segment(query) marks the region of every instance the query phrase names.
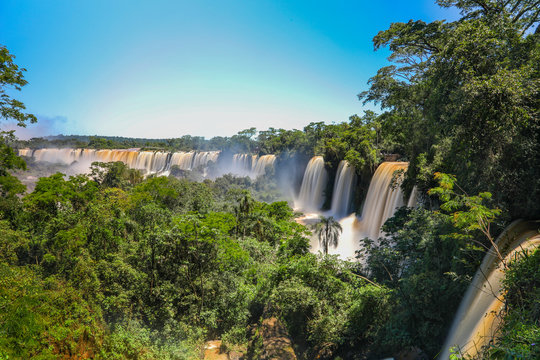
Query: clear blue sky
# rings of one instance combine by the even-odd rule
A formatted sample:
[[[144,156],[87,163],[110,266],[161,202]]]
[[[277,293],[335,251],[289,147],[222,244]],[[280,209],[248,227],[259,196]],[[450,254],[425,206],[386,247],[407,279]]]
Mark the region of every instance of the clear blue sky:
[[[385,50],[374,52],[371,40],[378,31],[386,29],[393,22],[421,19],[427,21],[457,18],[456,10],[441,9],[431,0],[405,1],[342,1],[192,0],[188,1],[158,0],[147,1],[123,0],[0,0],[0,40],[16,57],[16,63],[28,69],[26,76],[29,83],[18,96],[39,119],[39,124],[29,126],[31,136],[54,134],[90,134],[141,137],[178,137],[186,134],[206,136],[231,135],[242,129],[253,127],[261,130],[269,127],[300,128],[313,121],[340,122],[365,109],[355,95],[367,88],[367,82],[386,61],[388,54]]]

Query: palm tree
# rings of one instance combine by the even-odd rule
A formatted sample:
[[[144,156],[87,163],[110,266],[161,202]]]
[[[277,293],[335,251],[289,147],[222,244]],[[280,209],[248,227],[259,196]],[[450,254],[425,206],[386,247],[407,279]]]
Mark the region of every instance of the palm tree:
[[[328,250],[329,246],[337,247],[342,228],[338,221],[337,221],[331,216],[327,218],[323,216],[320,216],[320,221],[315,226],[315,233],[317,234],[320,244],[323,248],[325,254],[328,254]]]

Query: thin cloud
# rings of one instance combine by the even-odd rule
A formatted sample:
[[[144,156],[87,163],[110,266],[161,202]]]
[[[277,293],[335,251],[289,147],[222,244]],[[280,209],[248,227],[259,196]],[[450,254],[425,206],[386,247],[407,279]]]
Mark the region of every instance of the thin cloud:
[[[1,129],[5,131],[15,130],[15,135],[19,138],[25,140],[35,137],[42,137],[52,135],[57,135],[63,132],[68,124],[67,118],[63,116],[48,117],[48,116],[37,115],[38,120],[37,123],[32,124],[28,123],[26,127],[20,127],[13,123],[2,124]]]

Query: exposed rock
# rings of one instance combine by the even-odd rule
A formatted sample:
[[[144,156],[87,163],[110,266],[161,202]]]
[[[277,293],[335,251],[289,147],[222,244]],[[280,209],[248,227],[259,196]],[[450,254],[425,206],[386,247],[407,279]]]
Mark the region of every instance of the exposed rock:
[[[427,356],[420,348],[416,347],[412,347],[410,348],[404,349],[398,353],[395,357],[396,360],[428,360]]]
[[[227,354],[221,352],[221,341],[219,340],[212,340],[206,342],[204,348],[204,352],[203,359],[206,360],[227,360],[229,359]]]
[[[289,360],[297,360],[296,356],[294,352],[290,338],[286,328],[276,317],[272,317],[263,320],[260,329],[260,334],[262,338],[263,346],[263,351],[262,358],[268,360],[272,359]]]
[[[212,340],[206,342],[204,347],[203,356],[204,360],[244,360],[244,355],[242,352],[235,350],[226,351],[225,346],[223,346],[221,340]]]
[[[231,360],[243,360],[244,358],[244,354],[240,352],[236,351],[230,351],[228,354],[228,359]]]
[[[394,162],[398,160],[401,156],[400,154],[385,154],[384,157],[384,161]]]

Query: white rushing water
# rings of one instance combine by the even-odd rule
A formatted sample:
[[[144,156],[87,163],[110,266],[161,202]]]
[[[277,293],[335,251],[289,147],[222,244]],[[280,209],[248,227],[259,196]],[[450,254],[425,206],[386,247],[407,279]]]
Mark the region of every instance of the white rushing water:
[[[504,269],[493,247],[486,255],[480,267],[472,281],[460,305],[448,336],[442,349],[440,359],[448,359],[450,355],[450,348],[455,347],[463,354],[471,358],[475,358],[481,348],[491,342],[497,334],[501,319],[500,314],[504,307],[504,294],[502,290],[502,281],[504,277]],[[506,228],[496,241],[499,250],[506,263],[516,259],[525,251],[540,247],[539,222],[533,222],[515,221]]]
[[[103,150],[89,149],[77,149],[65,148],[61,149],[48,148],[35,150],[27,149],[19,149],[19,155],[32,158],[36,161],[67,165],[76,173],[83,173],[88,171],[92,162],[111,162],[120,161],[132,168],[140,170],[145,174],[157,174],[168,175],[173,165],[182,170],[188,171],[195,170],[202,171],[205,177],[207,173],[207,168],[211,162],[218,163],[221,151],[200,151],[178,152],[148,151],[140,151],[136,149],[107,149]],[[244,154],[235,154],[232,159],[232,168],[228,168],[224,173],[229,173],[240,176],[249,176],[253,178],[264,175],[267,167],[273,167],[275,160],[275,155],[265,155],[261,156]]]
[[[399,175],[406,171],[408,166],[408,162],[383,162],[377,169],[371,181],[365,201],[359,226],[359,230],[363,236],[372,239],[376,239],[382,235],[380,228],[394,213],[396,209],[404,205],[403,196],[403,192],[400,185],[402,179]],[[397,181],[392,184],[393,179]],[[395,174],[399,177],[394,178]]]
[[[39,162],[45,162],[75,166],[75,171],[84,172],[88,170],[92,162],[114,162],[119,161],[123,162],[131,168],[137,169],[142,171],[146,174],[161,173],[170,169],[171,166],[175,165],[184,170],[190,170],[199,166],[206,166],[209,161],[216,161],[220,153],[215,151],[205,152],[178,152],[172,153],[160,151],[140,151],[136,149],[121,149],[117,150],[113,149],[98,150],[94,149],[60,149],[49,148],[45,149],[38,149],[34,151],[27,149],[18,150],[20,155],[30,157]]]
[[[305,170],[299,194],[295,202],[295,208],[307,212],[318,212],[321,208],[325,200],[324,193],[328,179],[327,173],[324,167],[324,159],[320,156],[314,156],[309,162]]]
[[[356,251],[360,249],[360,240],[366,237],[376,241],[380,236],[384,236],[380,229],[387,219],[393,216],[393,215],[398,208],[404,205],[403,192],[400,186],[403,172],[407,169],[409,163],[403,162],[383,162],[376,170],[370,183],[364,204],[362,214],[360,218],[353,214],[341,220],[340,224],[343,230],[337,247],[331,251],[333,254],[337,254],[344,259],[354,259]],[[409,203],[414,204],[416,200],[410,199]],[[392,180],[396,180],[394,184]]]
[[[331,210],[325,213],[320,210],[324,201],[323,192],[326,185],[326,174],[324,168],[324,160],[320,157],[313,157],[309,163],[305,172],[299,196],[295,203],[296,208],[309,214],[298,220],[303,223],[310,224],[316,222],[319,216],[334,216],[343,228],[337,248],[329,248],[329,254],[336,254],[345,259],[354,259],[356,250],[360,250],[360,239],[366,237],[375,240],[384,235],[380,230],[385,221],[393,215],[397,208],[405,205],[401,182],[409,163],[404,162],[383,162],[377,169],[371,181],[364,204],[362,214],[359,218],[355,214],[350,212],[350,206],[355,180],[354,168],[345,161],[341,161],[336,178]],[[414,189],[406,205],[412,207],[416,206],[417,190]],[[317,237],[312,236],[311,242],[312,252],[320,251]]]
[[[273,167],[274,163],[276,159],[275,155],[262,155],[256,159],[252,167],[251,173],[251,177],[255,178],[259,176],[264,175],[268,167]]]
[[[222,171],[224,173],[230,173],[242,176],[248,176],[254,179],[260,176],[265,174],[267,167],[272,167],[274,164],[276,158],[275,155],[264,155],[260,156],[247,154],[234,154],[231,167],[227,168]]]
[[[346,160],[342,160],[339,164],[334,185],[330,214],[339,219],[350,214],[353,190],[356,183],[356,178],[355,169]]]

